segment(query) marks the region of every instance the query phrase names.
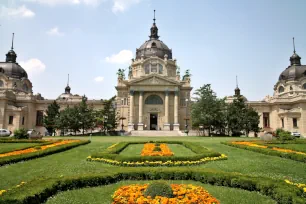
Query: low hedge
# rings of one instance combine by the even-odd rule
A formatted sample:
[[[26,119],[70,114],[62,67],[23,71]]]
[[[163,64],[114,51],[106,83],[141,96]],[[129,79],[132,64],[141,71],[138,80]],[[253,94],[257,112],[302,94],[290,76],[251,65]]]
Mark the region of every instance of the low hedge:
[[[231,142],[220,142],[223,144],[235,147],[242,149],[248,150],[268,155],[281,157],[284,158],[293,160],[306,163],[306,155],[299,154],[287,152],[283,152],[277,151],[271,149],[273,143],[264,144],[262,145],[271,146],[270,148],[261,148],[244,145],[234,144]],[[285,144],[283,143],[275,143],[278,144]],[[291,143],[289,144],[293,144],[295,143]]]
[[[9,138],[7,139],[1,138],[0,141],[0,143],[44,143],[49,141],[46,140],[39,140],[23,139],[13,139]]]
[[[7,165],[5,164],[10,164],[22,161],[24,161],[37,158],[46,156],[52,154],[65,151],[78,146],[83,145],[90,143],[90,141],[88,140],[80,140],[80,141],[62,145],[58,146],[57,146],[43,150],[38,151],[25,154],[10,156],[0,158],[0,166]],[[46,144],[41,144],[44,145]]]
[[[306,204],[306,193],[300,188],[286,183],[285,181],[262,177],[255,177],[234,173],[223,172],[210,169],[197,169],[197,170],[177,168],[157,168],[148,170],[147,168],[138,168],[136,169],[125,169],[118,173],[111,173],[92,174],[70,177],[43,179],[37,179],[29,182],[18,188],[14,188],[6,192],[0,196],[0,204],[36,204],[43,203],[50,197],[55,195],[60,192],[88,187],[93,187],[111,184],[124,180],[192,180],[208,184],[243,189],[249,191],[256,191],[271,198],[280,204]]]
[[[16,148],[9,150],[1,151],[0,149],[0,154],[2,154],[15,151],[20,150],[28,149],[29,148],[33,148],[45,145],[48,145],[58,141],[60,140],[56,140],[52,141],[48,141],[38,142],[33,142],[36,143],[30,146],[19,148],[21,147],[17,148]],[[28,142],[8,142],[10,143],[30,143]],[[0,139],[0,143],[2,143],[1,141]],[[7,142],[3,142],[6,143],[7,143]]]
[[[224,160],[226,155],[222,155],[218,152],[211,151],[206,148],[202,146],[192,142],[180,141],[147,141],[145,142],[121,142],[111,148],[109,148],[99,153],[95,153],[88,157],[88,161],[93,160],[93,162],[95,158],[101,158],[106,160],[110,160],[120,162],[116,164],[125,166],[122,162],[133,162],[137,163],[146,162],[165,162],[169,161],[174,162],[182,162],[186,161],[187,162],[198,161],[204,158],[216,158],[223,157]],[[128,156],[118,154],[130,145],[135,144],[144,144],[146,143],[160,143],[175,144],[179,144],[184,146],[194,152],[197,155],[189,156],[133,156]],[[112,162],[107,162],[103,161],[106,163],[110,163]],[[134,166],[139,166],[138,164]]]

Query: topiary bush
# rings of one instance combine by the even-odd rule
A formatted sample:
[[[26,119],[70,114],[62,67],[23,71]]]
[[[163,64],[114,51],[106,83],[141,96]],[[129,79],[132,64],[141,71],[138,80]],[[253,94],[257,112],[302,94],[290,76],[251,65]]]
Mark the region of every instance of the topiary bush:
[[[27,130],[23,128],[19,128],[18,130],[17,128],[14,132],[14,137],[17,139],[28,139],[28,137]]]
[[[156,196],[160,196],[170,198],[174,197],[173,196],[173,191],[171,187],[167,182],[163,181],[157,181],[152,183],[147,187],[147,188],[144,193],[145,196],[151,196],[151,198],[155,198]]]
[[[160,152],[161,150],[160,146],[155,146],[153,150],[154,151]]]

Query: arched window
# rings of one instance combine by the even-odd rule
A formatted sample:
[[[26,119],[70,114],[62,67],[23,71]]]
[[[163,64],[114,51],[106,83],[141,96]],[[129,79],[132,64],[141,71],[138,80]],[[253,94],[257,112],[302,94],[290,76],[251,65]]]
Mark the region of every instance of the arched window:
[[[150,72],[150,64],[146,64],[145,67],[145,74],[149,74]]]
[[[281,85],[278,89],[279,94],[280,93],[284,92],[284,87],[282,86]]]
[[[160,64],[158,64],[159,68],[159,74],[163,74],[163,66]]]
[[[306,89],[306,83],[304,83],[302,87],[304,89]]]
[[[0,87],[4,87],[4,84],[2,80],[0,80]]]
[[[27,84],[23,84],[23,90],[27,92],[28,92],[28,88]]]
[[[145,103],[146,104],[155,104],[153,105],[159,104],[163,104],[163,100],[157,95],[150,95],[150,96],[146,98]]]
[[[154,41],[151,45],[152,48],[156,48],[156,43]]]

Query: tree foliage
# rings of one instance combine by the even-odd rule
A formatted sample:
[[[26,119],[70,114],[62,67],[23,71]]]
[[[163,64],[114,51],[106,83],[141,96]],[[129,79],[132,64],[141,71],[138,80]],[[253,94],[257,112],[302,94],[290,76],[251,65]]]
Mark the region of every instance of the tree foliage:
[[[56,101],[54,100],[47,108],[46,115],[45,115],[43,120],[44,124],[44,126],[47,130],[49,133],[53,134],[57,126],[56,125],[56,121],[60,114],[60,107]]]
[[[229,104],[225,103],[225,99],[221,99],[217,97],[216,93],[212,90],[210,84],[206,84],[201,87],[195,91],[195,101],[192,105],[191,115],[192,117],[192,123],[193,127],[198,127],[203,124],[204,129],[208,130],[208,134],[210,135],[212,131],[215,133],[223,134],[227,133],[233,135],[240,135],[243,131],[247,136],[251,130],[256,133],[259,131],[258,125],[259,123],[259,116],[257,112],[251,107],[246,104],[244,98],[240,95],[236,96],[233,102]]]

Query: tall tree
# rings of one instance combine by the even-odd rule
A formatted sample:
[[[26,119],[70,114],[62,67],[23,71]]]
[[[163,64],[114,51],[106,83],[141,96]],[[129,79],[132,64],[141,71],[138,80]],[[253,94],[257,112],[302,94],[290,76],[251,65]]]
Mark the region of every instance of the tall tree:
[[[44,126],[51,135],[53,135],[55,131],[56,127],[56,121],[60,114],[60,107],[55,100],[49,105],[48,106],[46,112],[46,114],[43,119],[44,125]]]
[[[234,103],[228,104],[227,115],[227,122],[228,132],[232,134],[233,135],[238,135],[242,133],[244,131],[247,137],[250,131],[254,131],[256,134],[259,130],[258,126],[259,122],[259,116],[257,112],[251,107],[246,104],[244,98],[240,95],[236,95],[236,97],[233,102]]]
[[[80,122],[79,120],[80,125],[80,129],[82,129],[82,134],[84,135],[85,130],[87,130],[93,128],[94,124],[94,119],[93,108],[88,106],[87,101],[87,97],[84,95],[82,98],[82,100],[78,107],[78,111]]]
[[[218,99],[216,93],[211,89],[211,85],[209,84],[205,84],[205,85],[196,90],[194,94],[196,95],[195,100],[195,101],[192,105],[191,109],[192,123],[193,127],[199,127],[200,125],[204,125],[204,128],[208,130],[208,133],[210,137],[211,132],[211,130],[216,129],[217,129],[221,130],[224,126],[224,107],[223,105],[225,104],[224,99]]]
[[[116,129],[117,125],[118,125],[119,117],[117,113],[116,112],[115,102],[116,96],[113,97],[108,100],[105,100],[104,107],[104,108],[101,113],[104,119],[103,122],[103,129],[104,131],[108,131]]]

